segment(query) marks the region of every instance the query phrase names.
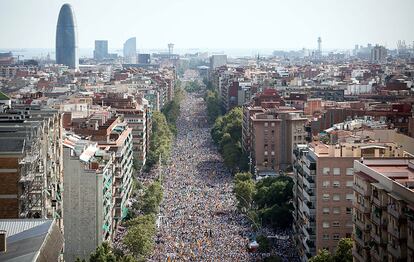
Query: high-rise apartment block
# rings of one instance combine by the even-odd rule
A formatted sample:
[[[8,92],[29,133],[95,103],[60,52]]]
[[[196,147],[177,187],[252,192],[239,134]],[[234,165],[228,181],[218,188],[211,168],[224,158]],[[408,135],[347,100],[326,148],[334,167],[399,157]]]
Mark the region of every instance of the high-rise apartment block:
[[[354,161],[354,191],[355,197],[353,205],[353,223],[354,231],[353,235],[354,241],[353,253],[354,260],[359,262],[368,261],[414,261],[414,255],[414,162],[413,158],[407,159],[396,158],[392,159],[359,160]]]
[[[210,69],[213,70],[219,67],[223,66],[227,64],[227,55],[223,54],[219,54],[215,55],[212,55],[210,58]]]
[[[374,130],[365,131],[329,130],[327,136],[320,136],[318,141],[311,142],[307,145],[298,145],[294,151],[293,177],[294,181],[294,218],[293,229],[300,256],[305,261],[310,257],[316,255],[318,250],[325,249],[333,252],[336,248],[339,239],[346,237],[351,237],[353,222],[352,211],[354,196],[354,161],[362,158],[366,159],[377,158],[387,163],[387,158],[411,156],[400,145],[391,140],[377,138],[384,137],[381,130]],[[345,129],[350,129],[350,125],[345,125]]]
[[[61,117],[57,110],[44,109],[37,106],[19,105],[5,110],[0,113],[0,170],[2,181],[0,185],[0,218],[56,218],[58,226],[62,227],[62,194],[63,190],[61,128]]]
[[[376,45],[371,50],[371,62],[379,63],[381,62],[385,62],[385,61],[387,57],[387,50],[384,46]]]
[[[135,166],[138,170],[146,163],[146,156],[149,149],[149,142],[151,130],[151,114],[147,100],[141,97],[137,98],[131,95],[111,93],[104,97],[95,98],[95,104],[104,104],[112,107],[117,114],[121,115],[132,129],[133,147],[136,161]]]
[[[118,225],[127,214],[127,201],[132,190],[133,170],[132,131],[125,122],[121,122],[119,117],[106,118],[91,118],[87,122],[75,123],[72,129],[73,134],[67,133],[64,142],[64,150],[65,193],[64,201],[66,210],[64,214],[66,219],[65,226],[69,233],[65,234],[66,248],[65,255],[67,260],[71,261],[78,257],[87,258],[102,241],[111,241]]]
[[[106,240],[110,240],[114,231],[115,223],[113,219],[113,197],[114,155],[98,148],[97,144],[82,140],[78,137],[74,136],[69,136],[65,139],[63,153],[65,158],[64,165],[65,175],[64,179],[65,187],[64,203],[66,210],[64,213],[65,220],[64,225],[66,229],[65,236],[65,252],[64,256],[66,261],[73,261],[78,257],[82,259],[87,258],[91,252],[93,252],[99,244]]]
[[[94,59],[98,60],[102,60],[108,58],[108,41],[106,40],[95,40],[95,46],[94,55]]]
[[[288,107],[280,107],[276,106],[269,108],[265,108],[252,104],[243,107],[242,142],[243,150],[249,154],[256,174],[275,173],[285,169],[293,164],[292,155],[293,149],[295,145],[305,143],[306,133],[304,129],[307,119],[302,117],[303,111]],[[275,102],[277,106],[280,103]]]

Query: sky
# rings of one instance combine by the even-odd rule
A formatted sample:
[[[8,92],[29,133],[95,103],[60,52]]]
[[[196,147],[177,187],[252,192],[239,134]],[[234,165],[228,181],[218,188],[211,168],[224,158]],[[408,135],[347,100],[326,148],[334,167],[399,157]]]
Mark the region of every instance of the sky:
[[[412,15],[414,8],[414,0],[231,0],[66,0],[0,0],[0,48],[53,48],[55,44],[56,25],[60,7],[65,3],[70,3],[74,9],[78,28],[78,44],[80,48],[93,48],[95,39],[108,39],[110,48],[122,48],[124,42],[130,37],[137,36],[137,49],[166,48],[168,43],[174,43],[176,48],[254,48],[297,49],[306,48],[315,49],[317,45],[317,37],[322,36],[322,47],[328,49],[351,49],[357,44],[377,43],[395,49],[397,40],[404,40],[410,44],[414,42],[414,33]]]

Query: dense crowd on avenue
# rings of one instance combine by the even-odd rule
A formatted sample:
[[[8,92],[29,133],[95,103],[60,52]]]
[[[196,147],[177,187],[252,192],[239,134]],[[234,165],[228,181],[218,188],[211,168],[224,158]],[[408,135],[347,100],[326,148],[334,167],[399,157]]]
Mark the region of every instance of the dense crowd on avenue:
[[[165,261],[169,257],[171,261],[249,261],[249,255],[246,249],[248,242],[249,222],[238,214],[232,193],[232,178],[222,163],[221,157],[213,145],[209,132],[203,99],[192,95],[187,95],[181,105],[181,115],[177,122],[178,133],[173,147],[169,166],[163,170],[164,199],[161,206],[158,232],[152,260],[157,261]]]
[[[247,252],[247,247],[252,231],[252,226],[248,219],[236,209],[235,199],[232,193],[232,177],[228,170],[224,167],[222,159],[212,141],[205,111],[205,105],[202,97],[188,94],[181,104],[181,114],[177,122],[178,134],[173,146],[171,158],[167,166],[161,170],[164,189],[164,199],[161,205],[158,221],[158,232],[156,238],[156,245],[149,261],[249,261],[256,260],[256,255]],[[281,257],[287,259],[291,254],[290,240],[276,240],[282,242]]]

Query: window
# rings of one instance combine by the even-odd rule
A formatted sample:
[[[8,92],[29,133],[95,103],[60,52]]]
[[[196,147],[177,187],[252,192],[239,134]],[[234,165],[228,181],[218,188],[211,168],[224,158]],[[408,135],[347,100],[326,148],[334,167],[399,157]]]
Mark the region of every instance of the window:
[[[338,181],[333,181],[333,187],[335,188],[339,188],[340,186],[340,182]]]
[[[352,187],[353,185],[353,181],[347,181],[346,184],[347,187]]]
[[[340,239],[340,235],[336,233],[334,234],[333,235],[333,240],[339,240]]]
[[[339,221],[334,221],[333,223],[332,221],[332,226],[335,227],[339,227],[340,225]]]
[[[346,200],[352,201],[354,196],[353,194],[346,194]]]
[[[340,208],[338,207],[334,207],[333,209],[333,213],[336,214],[340,214]]]
[[[352,212],[352,208],[348,207],[346,207],[346,214],[351,214]]]
[[[333,175],[340,175],[340,168],[333,168]]]
[[[330,185],[330,181],[323,181],[322,185],[324,188],[328,188]]]
[[[323,214],[329,214],[330,210],[329,207],[324,207],[323,210]]]
[[[268,122],[265,122],[264,125],[266,127],[268,127]]]
[[[329,234],[323,234],[323,240],[329,240]]]
[[[330,195],[328,194],[323,194],[323,200],[325,201],[329,201],[330,197]]]
[[[333,196],[333,200],[336,201],[340,201],[340,195],[338,194],[334,194]]]
[[[323,228],[329,228],[330,227],[329,222],[323,222],[322,226],[323,224]]]
[[[275,125],[274,121],[273,123],[272,121],[271,126],[274,127]]]
[[[331,168],[323,168],[322,173],[325,175],[329,175],[330,169]]]
[[[346,168],[346,175],[348,175],[352,176],[354,172],[353,168]]]

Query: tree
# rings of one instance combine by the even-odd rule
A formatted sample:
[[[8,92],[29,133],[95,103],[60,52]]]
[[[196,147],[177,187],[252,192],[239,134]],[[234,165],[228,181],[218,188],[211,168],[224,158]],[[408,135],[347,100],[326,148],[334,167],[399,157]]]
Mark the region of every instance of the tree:
[[[350,238],[341,238],[338,243],[337,248],[333,257],[334,261],[337,262],[352,262],[353,260],[352,250],[353,244],[353,240]]]
[[[214,90],[214,87],[211,80],[210,82],[206,77],[205,79],[204,77],[203,82],[205,85],[207,89],[207,90],[212,91]]]
[[[201,90],[201,86],[199,82],[197,81],[199,80],[193,80],[195,81],[190,81],[186,83],[185,87],[185,91],[190,92],[196,92],[200,90]]]
[[[267,237],[263,235],[259,235],[256,239],[256,240],[259,245],[259,247],[258,251],[261,253],[269,253],[271,248],[270,247],[270,242]]]
[[[253,181],[251,180],[248,180],[244,181],[237,181],[234,188],[234,192],[236,197],[238,201],[238,207],[240,210],[244,209],[249,210],[251,207],[254,193],[255,189],[255,185]]]
[[[242,136],[241,132],[242,128],[242,110],[240,107],[236,107],[229,112],[225,115],[217,118],[211,131],[211,133],[213,140],[219,147],[219,151],[223,156],[225,165],[231,169],[236,170],[240,170],[240,160],[242,157],[242,153],[241,140]]]
[[[225,144],[222,149],[223,155],[224,164],[228,167],[233,170],[238,169],[239,160],[241,155],[242,151],[241,145],[238,143],[234,144],[230,142]]]
[[[153,166],[154,164],[158,162],[159,156],[161,156],[161,159],[165,161],[169,158],[171,145],[172,141],[172,134],[166,120],[165,115],[157,111],[153,113],[152,120],[152,133],[150,145],[150,149],[148,154],[147,163],[149,167]]]
[[[220,99],[219,99],[217,91],[209,91],[211,90],[207,91],[205,98],[207,109],[207,113],[210,121],[213,122],[217,119],[217,117],[221,115],[221,106]]]
[[[104,242],[99,246],[98,246],[96,250],[90,255],[89,262],[115,262],[117,261],[116,257],[113,253],[112,249],[109,244],[108,242]]]
[[[259,210],[260,217],[262,218],[263,223],[274,228],[283,228],[290,227],[293,220],[292,213],[292,207],[288,204],[284,204],[280,206],[276,204],[268,208],[263,208]]]
[[[252,174],[249,172],[244,172],[240,173],[236,173],[234,178],[235,182],[241,181],[245,181],[253,179],[252,178]]]
[[[324,249],[319,251],[317,255],[313,257],[308,261],[313,262],[352,262],[353,260],[352,252],[353,240],[350,238],[343,238],[339,240],[335,253],[333,255],[328,251]]]
[[[319,250],[317,255],[309,259],[309,262],[334,262],[333,259],[332,254],[331,256],[330,252],[325,249],[321,249],[323,250]]]
[[[131,220],[127,223],[128,229],[126,236],[124,238],[123,242],[132,253],[138,258],[143,257],[149,255],[153,248],[154,244],[153,236],[156,232],[155,221],[155,217],[154,213],[149,215],[143,215]]]

